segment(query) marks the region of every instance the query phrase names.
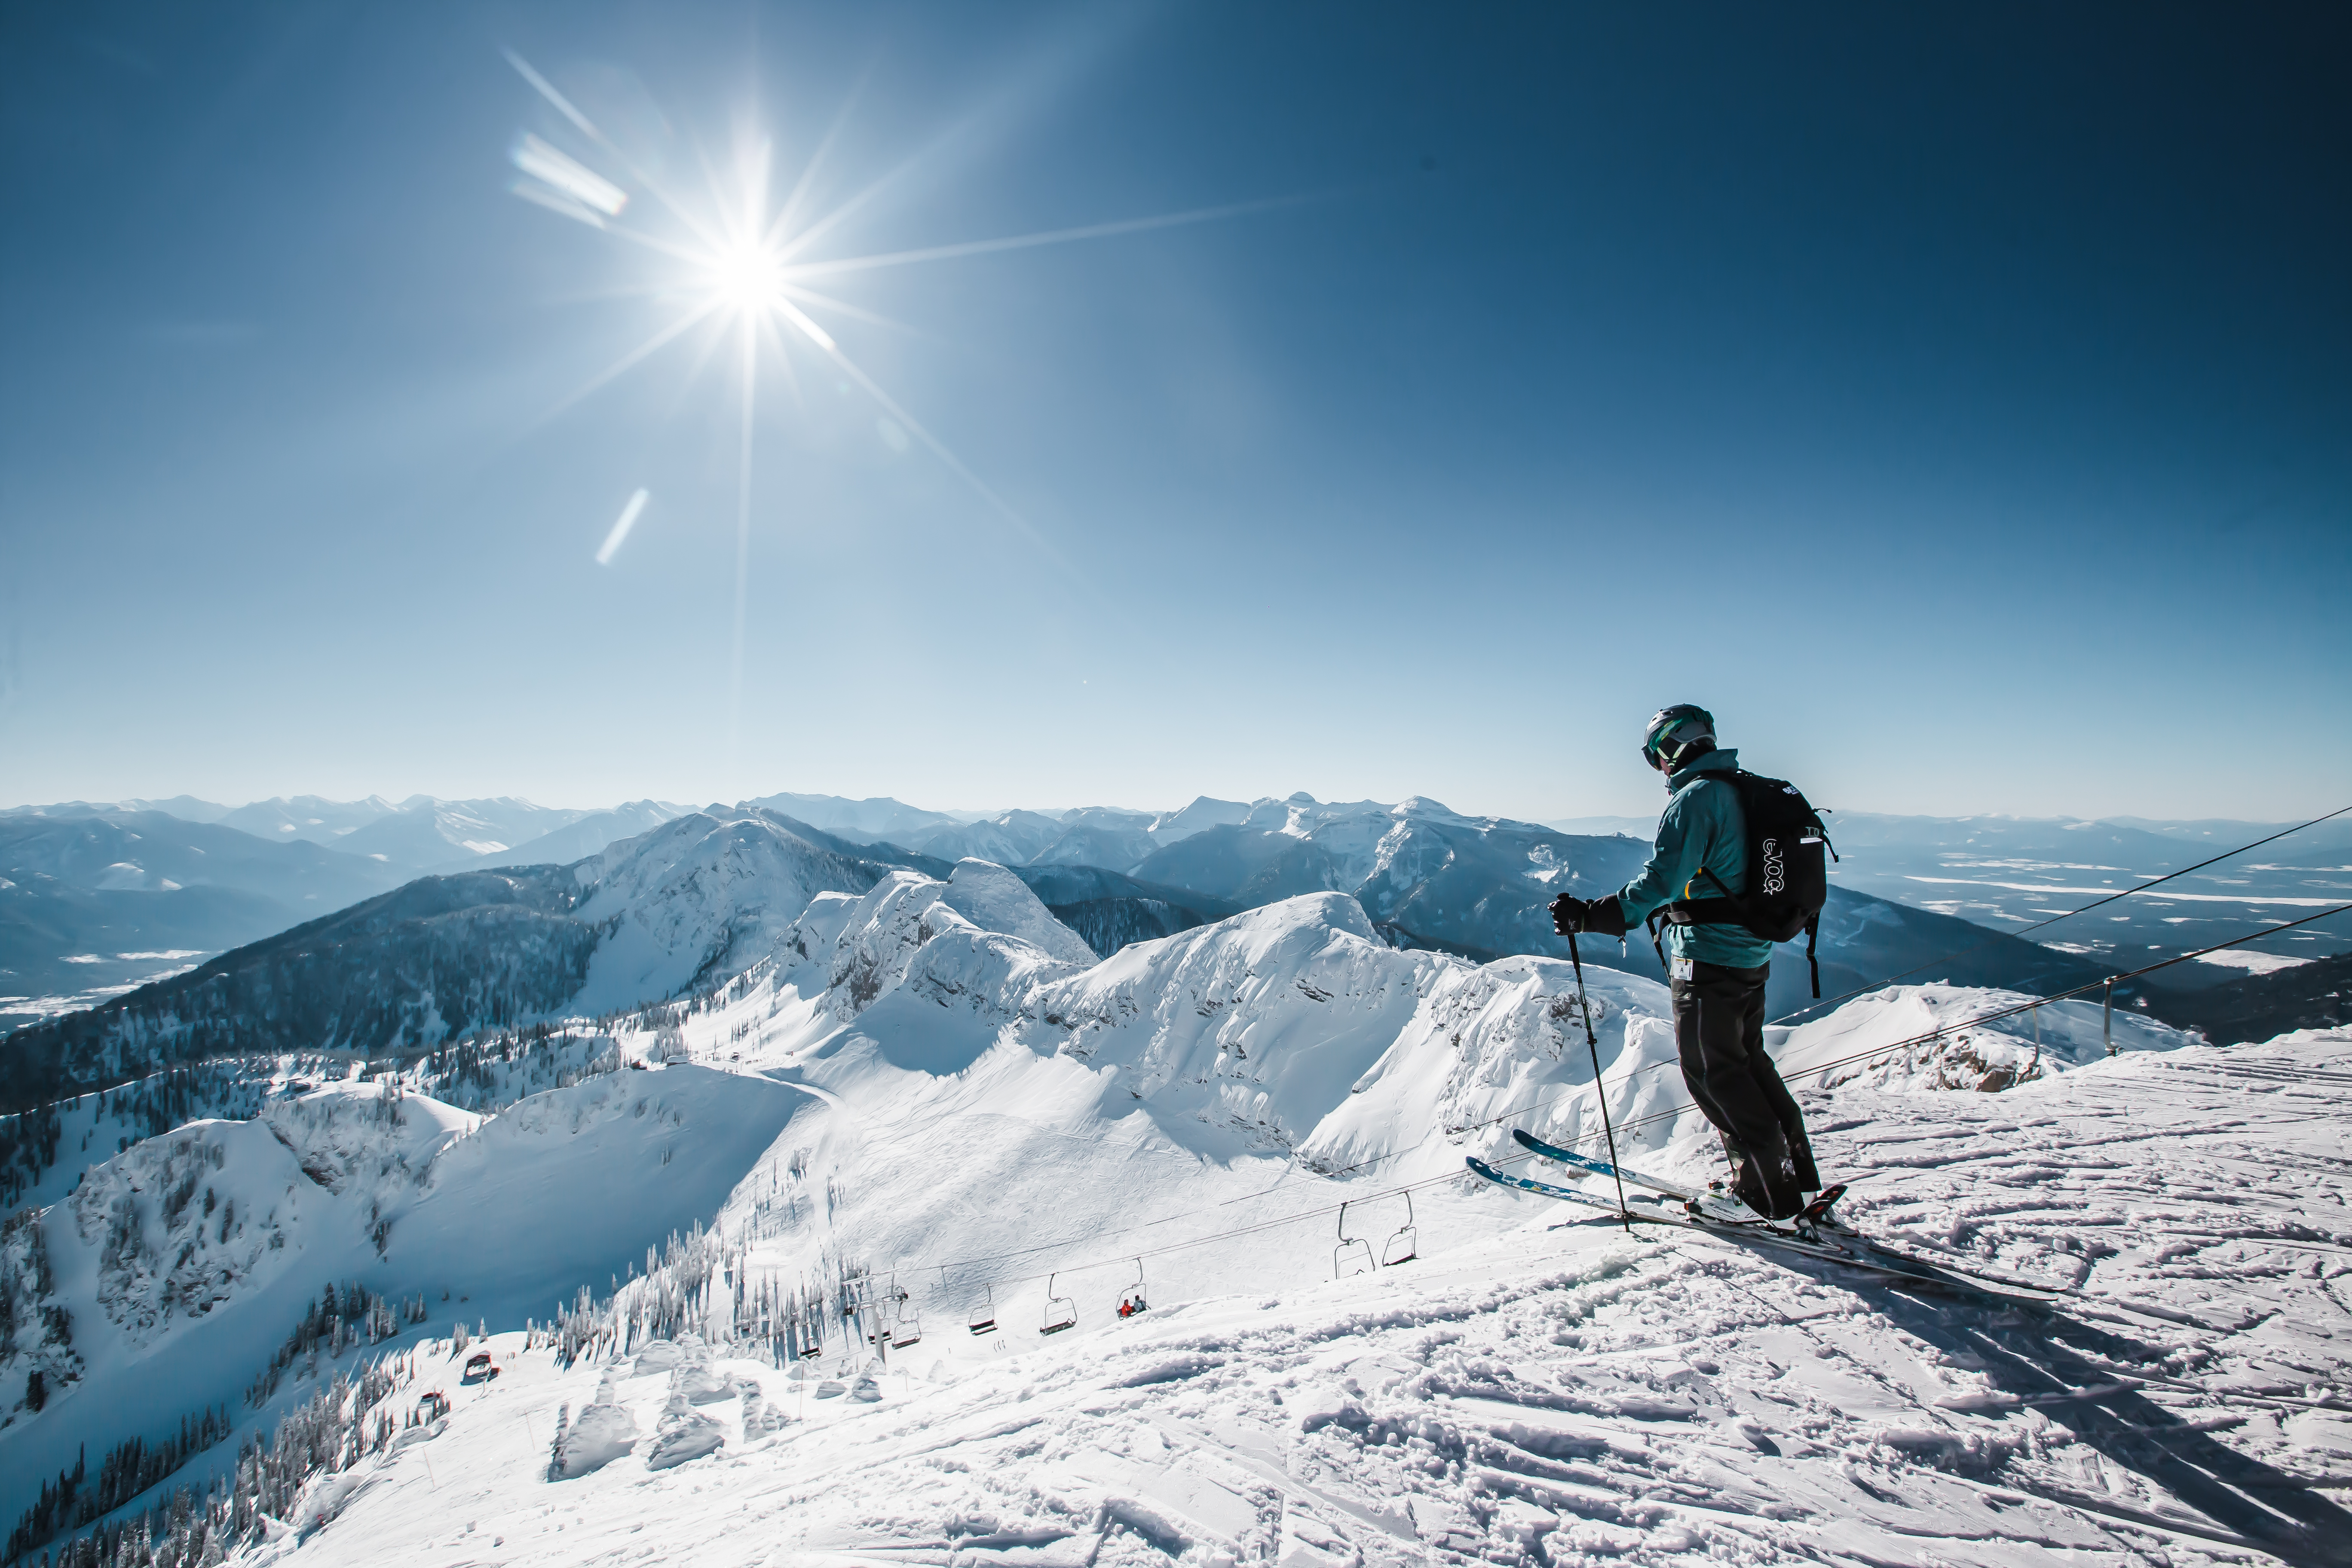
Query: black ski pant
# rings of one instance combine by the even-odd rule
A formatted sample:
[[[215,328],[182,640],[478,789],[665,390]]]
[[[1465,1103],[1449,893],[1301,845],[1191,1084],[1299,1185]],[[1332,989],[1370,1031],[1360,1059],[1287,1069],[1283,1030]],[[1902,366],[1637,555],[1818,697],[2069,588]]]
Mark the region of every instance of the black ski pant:
[[[1800,1110],[1764,1048],[1765,991],[1769,967],[1738,968],[1676,960],[1671,985],[1678,1052],[1686,1087],[1694,1100],[1718,1131],[1737,1175],[1736,1188],[1743,1199],[1773,1217],[1788,1217],[1801,1206],[1800,1192],[1821,1187]]]

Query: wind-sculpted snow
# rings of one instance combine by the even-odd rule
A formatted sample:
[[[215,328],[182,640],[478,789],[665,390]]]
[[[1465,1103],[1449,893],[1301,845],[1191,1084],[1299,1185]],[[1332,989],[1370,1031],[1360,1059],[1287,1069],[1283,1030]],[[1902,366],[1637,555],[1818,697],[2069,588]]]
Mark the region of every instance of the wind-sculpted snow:
[[[639,1436],[635,1420],[626,1408],[618,1405],[615,1369],[607,1368],[592,1404],[571,1418],[558,1447],[557,1466],[567,1479],[587,1474],[631,1452]]]

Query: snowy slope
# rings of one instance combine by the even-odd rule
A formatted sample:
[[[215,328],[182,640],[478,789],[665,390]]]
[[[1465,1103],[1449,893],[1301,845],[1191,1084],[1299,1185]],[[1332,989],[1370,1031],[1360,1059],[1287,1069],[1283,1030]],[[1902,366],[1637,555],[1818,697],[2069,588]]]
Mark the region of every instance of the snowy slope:
[[[1334,1281],[1307,1222],[1223,1241],[1234,1285],[1195,1294],[1170,1282],[1136,1321],[1108,1316],[1114,1270],[1079,1278],[1080,1325],[1047,1339],[1013,1321],[985,1338],[935,1318],[856,1394],[856,1357],[779,1367],[761,1344],[721,1345],[714,1368],[788,1417],[780,1432],[747,1428],[748,1399],[704,1405],[724,1445],[681,1468],[650,1469],[647,1441],[579,1479],[548,1480],[547,1437],[606,1382],[649,1440],[672,1384],[632,1359],[562,1368],[502,1336],[499,1382],[460,1390],[445,1429],[362,1469],[339,1518],[250,1560],[322,1565],[425,1561],[905,1562],[995,1568],[1423,1563],[2341,1563],[2352,1556],[2346,1386],[2342,1132],[2352,1041],[2340,1035],[2248,1048],[2130,1054],[2004,1093],[1893,1093],[1851,1086],[1812,1104],[1828,1158],[1888,1189],[1857,1204],[1861,1218],[1916,1248],[2074,1282],[2080,1295],[2052,1311],[1892,1291],[1839,1272],[1672,1231],[1628,1237],[1545,1202],[1485,1188],[1464,1196],[1475,1233],[1424,1237],[1418,1261]],[[2252,1144],[2215,1124],[2252,1115],[2272,1135]]]
[[[423,1293],[445,1332],[453,1312],[503,1323],[547,1314],[558,1296],[627,1271],[649,1246],[717,1211],[806,1100],[782,1086],[688,1066],[609,1074],[530,1099],[488,1121],[416,1095],[381,1100],[376,1086],[332,1085],[250,1122],[196,1121],[97,1166],[74,1194],[37,1221],[56,1284],[49,1297],[72,1312],[71,1352],[23,1343],[0,1366],[16,1390],[37,1356],[49,1369],[52,1396],[37,1415],[16,1403],[0,1431],[0,1507],[11,1519],[48,1467],[34,1458],[162,1429],[183,1412],[224,1400],[233,1406],[324,1284],[357,1278],[387,1298]],[[18,1321],[36,1316],[24,1291],[35,1270],[19,1258],[9,1272]]]
[[[1720,1169],[1711,1132],[1683,1100],[1661,986],[1591,965],[1583,1006],[1568,964],[1535,956],[1484,963],[1390,946],[1347,894],[1307,894],[1086,963],[1019,878],[968,861],[947,882],[900,869],[727,932],[736,978],[700,1002],[620,1026],[622,1054],[674,1062],[529,1099],[444,1148],[444,1119],[400,1142],[284,1122],[306,1195],[310,1264],[433,1295],[507,1329],[586,1285],[603,1299],[650,1228],[713,1218],[731,1259],[712,1300],[751,1283],[793,1287],[860,1261],[906,1297],[921,1332],[866,1390],[839,1330],[798,1378],[761,1342],[723,1346],[716,1369],[790,1417],[773,1435],[731,1395],[705,1405],[725,1444],[676,1468],[647,1468],[672,1388],[653,1373],[614,1384],[644,1444],[578,1480],[545,1480],[558,1406],[586,1407],[608,1370],[501,1344],[509,1374],[458,1394],[448,1426],[358,1470],[340,1519],[262,1551],[289,1560],[713,1558],[786,1553],[1043,1568],[1185,1562],[1634,1559],[2027,1562],[2051,1547],[2196,1552],[2344,1516],[2313,1477],[2342,1473],[2352,1431],[2308,1391],[2343,1381],[2336,1338],[2352,1044],[2338,1037],[2225,1053],[2126,1016],[2105,1058],[2097,1009],[2059,1005],[1992,1026],[1973,1022],[2013,998],[1951,986],[1888,988],[1777,1041],[1855,1217],[1916,1251],[2078,1289],[2055,1313],[1916,1297],[1716,1238],[1559,1223],[1581,1213],[1465,1177],[1464,1153],[1519,1162],[1511,1126],[1598,1148],[1597,1055],[1627,1160],[1687,1181]],[[93,1355],[80,1389],[0,1436],[0,1461],[70,1430],[58,1411],[134,1408],[125,1355]],[[700,857],[694,841],[629,861],[640,889],[760,861]],[[205,1318],[210,1332],[264,1317],[234,1292]],[[1139,1284],[1151,1310],[1124,1323],[1109,1309]],[[1035,1331],[1066,1300],[1078,1323],[1050,1339]],[[383,1258],[354,1217],[392,1220]],[[996,1315],[992,1337],[961,1331],[975,1309]]]
[[[1002,865],[967,857],[956,865],[941,899],[982,931],[1004,933],[1030,942],[1057,961],[1088,967],[1097,961],[1094,952],[1050,913],[1027,884]]]

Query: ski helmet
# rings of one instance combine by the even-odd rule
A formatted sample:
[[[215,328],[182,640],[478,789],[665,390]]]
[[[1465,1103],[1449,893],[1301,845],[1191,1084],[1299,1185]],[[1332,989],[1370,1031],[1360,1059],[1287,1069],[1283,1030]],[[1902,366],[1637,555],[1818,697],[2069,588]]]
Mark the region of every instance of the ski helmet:
[[[1717,747],[1712,715],[1694,704],[1676,704],[1660,710],[1647,724],[1642,752],[1645,763],[1664,772],[1673,773]]]

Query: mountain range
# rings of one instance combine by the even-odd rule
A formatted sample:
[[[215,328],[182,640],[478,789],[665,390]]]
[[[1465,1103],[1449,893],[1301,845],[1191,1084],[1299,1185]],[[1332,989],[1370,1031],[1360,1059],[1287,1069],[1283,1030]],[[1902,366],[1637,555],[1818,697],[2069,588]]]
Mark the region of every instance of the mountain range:
[[[1391,940],[1475,955],[1559,952],[1541,908],[1561,886],[1586,893],[1628,876],[1643,853],[1638,817],[1571,820],[1592,832],[1457,814],[1432,801],[1323,803],[1300,795],[1245,803],[1205,797],[1159,814],[1109,807],[975,814],[925,810],[891,799],[780,794],[699,816],[767,812],[879,864],[946,866],[971,857],[1014,868],[1034,880],[1048,870],[1091,871],[1127,880],[1079,897],[1074,883],[1049,898],[1098,951],[1167,934],[1268,900],[1307,890],[1349,890]],[[602,811],[543,808],[527,801],[287,797],[230,809],[183,796],[168,802],[64,803],[0,813],[0,1028],[80,1010],[424,875],[573,863],[697,810],[646,799]],[[2070,984],[2323,906],[2352,889],[2352,830],[2333,823],[2176,880],[2087,920],[2037,931],[2031,943],[1973,935],[1947,921],[1967,920],[1998,933],[2187,866],[2222,841],[2243,842],[2277,829],[2229,822],[2109,824],[1993,817],[1950,819],[1832,814],[1840,856],[1825,926],[1823,986],[1830,995],[1951,951],[1970,950],[1946,978],[1990,983]],[[2253,971],[2275,970],[2335,950],[2341,939],[2297,931],[2176,968],[2145,990],[2152,1003]],[[1771,1003],[1781,1012],[1811,999],[1800,964],[1778,964]],[[1647,973],[1658,962],[1636,941],[1617,960]]]

